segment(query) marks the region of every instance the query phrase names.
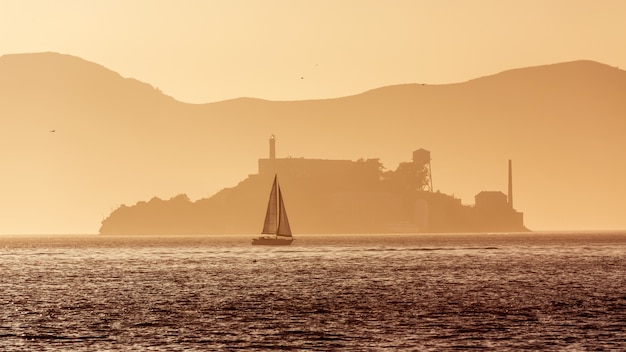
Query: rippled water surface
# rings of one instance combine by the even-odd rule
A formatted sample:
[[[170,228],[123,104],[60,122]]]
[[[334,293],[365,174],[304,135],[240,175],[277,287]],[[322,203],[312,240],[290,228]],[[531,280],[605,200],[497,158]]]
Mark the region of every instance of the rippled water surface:
[[[476,348],[499,350],[626,350],[626,233],[540,234],[519,234],[298,236],[292,247],[250,246],[251,236],[138,237],[64,236],[0,236],[0,349],[18,351],[53,350],[91,351],[112,350],[164,351],[233,349],[256,350],[278,349],[305,350],[450,350]]]

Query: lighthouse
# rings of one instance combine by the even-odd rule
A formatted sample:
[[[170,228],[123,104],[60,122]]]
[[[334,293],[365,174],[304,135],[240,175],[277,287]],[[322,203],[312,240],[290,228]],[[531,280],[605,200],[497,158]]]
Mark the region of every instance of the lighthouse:
[[[273,135],[272,134],[269,140],[269,159],[273,161],[273,159],[274,161],[276,156],[275,153],[275,136]]]

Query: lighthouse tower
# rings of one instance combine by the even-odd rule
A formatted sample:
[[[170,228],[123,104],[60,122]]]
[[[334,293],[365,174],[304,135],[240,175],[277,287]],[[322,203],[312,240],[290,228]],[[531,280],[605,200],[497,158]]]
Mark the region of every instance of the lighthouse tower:
[[[274,161],[276,156],[275,153],[275,136],[272,134],[269,140],[269,159],[273,161],[273,159]]]

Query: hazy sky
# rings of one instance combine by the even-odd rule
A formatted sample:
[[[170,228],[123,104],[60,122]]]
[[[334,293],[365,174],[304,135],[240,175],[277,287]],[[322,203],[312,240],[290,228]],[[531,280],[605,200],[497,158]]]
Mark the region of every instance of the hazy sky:
[[[613,66],[626,67],[626,0],[556,0],[378,1],[356,0],[327,1],[267,0],[0,0],[0,54],[51,51],[74,55],[100,64],[121,74],[149,83],[182,102],[204,103],[245,96],[276,100],[314,99],[350,95],[381,86],[404,83],[454,83],[514,68],[582,59],[596,60]]]

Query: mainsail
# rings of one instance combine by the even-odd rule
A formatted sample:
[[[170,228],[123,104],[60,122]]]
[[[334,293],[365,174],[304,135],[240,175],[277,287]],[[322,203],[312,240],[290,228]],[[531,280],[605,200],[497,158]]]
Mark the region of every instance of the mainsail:
[[[264,225],[262,232],[264,234],[276,234],[277,232],[277,197],[277,176],[275,176],[274,182],[272,188],[268,204]]]
[[[264,234],[272,234],[277,236],[292,237],[292,235],[283,200],[279,184],[278,186],[277,176],[275,176],[269,200],[264,224],[262,232]]]

